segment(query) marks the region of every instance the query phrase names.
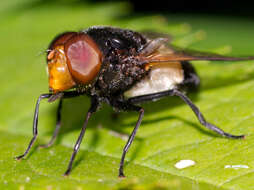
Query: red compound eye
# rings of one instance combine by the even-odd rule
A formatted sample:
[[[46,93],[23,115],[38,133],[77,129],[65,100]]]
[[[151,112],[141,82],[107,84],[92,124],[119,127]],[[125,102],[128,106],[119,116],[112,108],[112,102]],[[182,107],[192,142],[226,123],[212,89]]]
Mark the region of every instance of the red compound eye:
[[[51,50],[52,50],[56,47],[60,45],[64,45],[67,41],[69,39],[76,34],[78,33],[76,32],[66,32],[64,33],[63,33],[57,36],[50,44],[48,49]]]
[[[67,57],[67,63],[70,71],[74,79],[77,83],[85,84],[89,84],[93,79],[95,79],[100,69],[102,56],[101,52],[95,43],[88,35],[81,33],[74,36],[70,39],[69,39],[65,45],[65,50]]]

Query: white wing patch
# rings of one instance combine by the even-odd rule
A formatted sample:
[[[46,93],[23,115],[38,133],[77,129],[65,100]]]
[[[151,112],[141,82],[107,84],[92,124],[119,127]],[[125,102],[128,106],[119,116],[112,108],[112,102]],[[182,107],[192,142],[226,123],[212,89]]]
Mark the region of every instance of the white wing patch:
[[[181,83],[183,81],[184,77],[183,71],[180,63],[178,62],[174,62],[170,63],[163,63],[154,65],[151,70],[148,76],[146,77],[136,84],[129,90],[124,93],[125,97],[129,98],[132,97],[150,94],[168,90],[173,89],[176,85]]]

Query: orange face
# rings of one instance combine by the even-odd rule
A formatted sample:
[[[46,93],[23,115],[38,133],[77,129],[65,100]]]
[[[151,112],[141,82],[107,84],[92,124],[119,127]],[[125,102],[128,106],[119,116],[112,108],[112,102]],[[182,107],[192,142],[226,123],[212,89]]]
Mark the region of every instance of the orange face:
[[[99,72],[101,65],[101,61],[102,57],[101,52],[93,41],[90,37],[83,33],[77,33],[69,32],[59,36],[51,43],[50,48],[51,51],[48,54],[47,59],[48,63],[49,83],[49,87],[52,92],[55,93],[70,89],[79,84],[87,85],[94,81]]]
[[[57,93],[57,92],[66,90],[72,88],[76,84],[74,80],[73,80],[70,72],[66,63],[66,57],[65,55],[63,46],[58,46],[48,54],[48,62],[49,82],[49,88],[54,92],[52,93]]]

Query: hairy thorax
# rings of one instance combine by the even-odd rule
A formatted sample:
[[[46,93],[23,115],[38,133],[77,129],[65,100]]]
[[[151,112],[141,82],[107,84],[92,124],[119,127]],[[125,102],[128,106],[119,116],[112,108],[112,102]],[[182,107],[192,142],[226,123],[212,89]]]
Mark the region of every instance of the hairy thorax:
[[[118,55],[118,59],[113,59],[115,58],[111,57],[112,58],[104,61],[103,67],[98,78],[97,85],[96,85],[99,90],[100,88],[101,95],[104,96],[115,95],[120,94],[125,91],[127,90],[147,75],[148,73],[141,64],[139,60],[133,56],[129,56],[125,58]]]

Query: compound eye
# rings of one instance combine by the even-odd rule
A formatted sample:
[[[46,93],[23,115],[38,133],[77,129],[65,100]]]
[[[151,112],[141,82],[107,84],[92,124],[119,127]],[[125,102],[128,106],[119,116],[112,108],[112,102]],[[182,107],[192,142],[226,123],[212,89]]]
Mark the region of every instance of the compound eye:
[[[75,32],[66,32],[64,33],[63,33],[59,35],[56,37],[55,38],[50,44],[48,50],[49,50],[48,57],[47,55],[48,59],[49,59],[53,57],[54,53],[54,52],[51,51],[54,50],[57,46],[64,45],[67,41],[69,39],[77,33]]]
[[[74,36],[69,40],[67,42],[65,45],[65,50],[67,57],[67,63],[70,71],[74,79],[77,83],[86,84],[88,84],[92,82],[96,77],[99,72],[101,66],[102,54],[101,52],[93,40],[87,35],[83,33],[81,33]]]

